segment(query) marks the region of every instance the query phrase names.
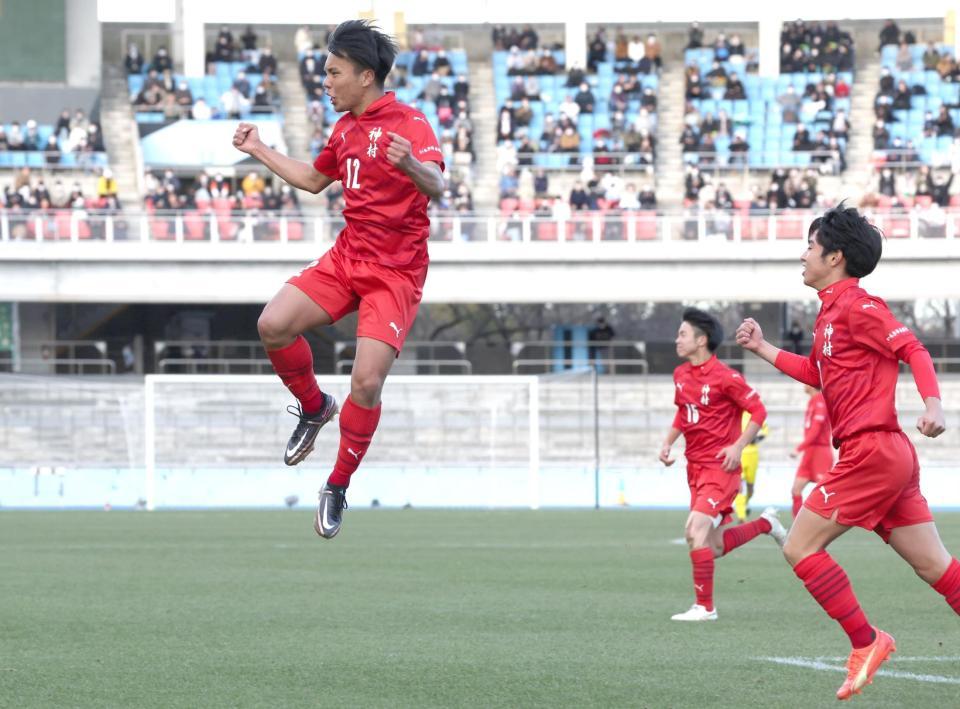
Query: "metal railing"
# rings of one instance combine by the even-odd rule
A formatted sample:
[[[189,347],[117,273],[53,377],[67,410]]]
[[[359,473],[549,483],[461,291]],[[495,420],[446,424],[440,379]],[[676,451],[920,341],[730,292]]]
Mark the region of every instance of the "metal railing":
[[[74,375],[97,374],[116,374],[116,363],[109,359],[87,358],[19,358],[14,366],[14,360],[0,360],[0,372],[15,372],[19,374],[59,374]]]
[[[712,241],[776,241],[805,239],[811,221],[822,213],[818,210],[747,211],[710,209],[669,212],[642,210],[575,211],[559,216],[535,214],[533,205],[521,209],[518,201],[515,211],[496,214],[468,213],[440,213],[431,215],[430,240],[437,243],[569,242]],[[321,212],[305,214],[244,211],[220,213],[191,210],[175,213],[106,213],[83,210],[60,209],[45,212],[0,210],[0,241],[70,242],[213,243],[332,243],[345,224],[340,214]],[[960,230],[960,208],[922,209],[901,212],[865,211],[889,238],[955,238]]]
[[[466,343],[461,341],[409,341],[405,342],[399,358],[391,369],[392,373],[437,375],[446,374],[472,374],[472,364],[466,357]],[[352,370],[356,348],[356,341],[339,341],[334,344],[335,370],[336,374],[349,374]]]
[[[540,340],[514,342],[510,344],[513,374],[539,374],[589,366],[595,367],[600,374],[648,374],[649,364],[646,358],[646,342],[630,340],[589,341]]]
[[[157,372],[164,373],[267,373],[272,372],[272,364],[265,355],[262,343],[258,340],[164,340],[154,342],[154,354],[157,364]]]

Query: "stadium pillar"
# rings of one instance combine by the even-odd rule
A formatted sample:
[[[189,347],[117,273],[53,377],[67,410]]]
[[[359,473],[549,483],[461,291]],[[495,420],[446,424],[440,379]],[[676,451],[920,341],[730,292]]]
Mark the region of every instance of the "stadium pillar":
[[[101,27],[97,14],[97,0],[73,0],[65,5],[66,35],[65,39],[66,59],[66,74],[67,84],[72,87],[99,87],[101,78],[102,53],[101,48]]]
[[[394,0],[372,0],[370,13],[361,13],[361,16],[367,19],[375,20],[380,29],[389,35],[396,37],[401,44],[405,44],[406,26],[402,9],[402,5]],[[400,34],[404,35],[401,42]]]
[[[576,17],[565,22],[565,39],[566,65],[568,69],[573,66],[577,66],[586,69],[587,51],[586,20],[584,17]]]
[[[780,73],[779,65],[780,55],[780,36],[783,20],[779,15],[766,12],[760,16],[758,29],[759,35],[759,76],[764,77],[778,77]],[[776,9],[772,5],[770,9]]]
[[[189,77],[202,77],[205,73],[205,54],[204,17],[201,3],[193,0],[178,0],[177,5],[176,30],[183,55],[183,73]]]

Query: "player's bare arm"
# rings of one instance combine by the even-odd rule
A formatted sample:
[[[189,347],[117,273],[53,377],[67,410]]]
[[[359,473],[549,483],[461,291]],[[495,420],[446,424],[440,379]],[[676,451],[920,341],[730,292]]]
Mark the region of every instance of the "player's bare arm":
[[[716,458],[722,458],[722,468],[728,472],[733,472],[739,468],[744,447],[752,441],[756,437],[762,427],[754,421],[751,420],[743,431],[738,439],[731,445],[721,449],[717,454]]]
[[[735,338],[738,345],[760,357],[771,364],[775,364],[777,357],[781,350],[765,340],[760,325],[752,318],[746,318],[737,329]]]
[[[284,155],[263,143],[259,136],[258,128],[252,124],[240,122],[232,139],[234,147],[258,160],[279,177],[294,187],[316,194],[334,182],[331,178],[317,171],[312,164],[294,159]]]
[[[414,183],[419,191],[432,199],[437,199],[441,197],[445,187],[441,169],[437,164],[431,161],[420,161],[413,155],[411,142],[399,134],[392,132],[388,132],[390,139],[386,152],[387,160],[409,177]]]
[[[672,465],[676,460],[676,458],[670,455],[672,446],[681,433],[679,429],[671,427],[661,447],[658,457],[661,463],[668,467]]]

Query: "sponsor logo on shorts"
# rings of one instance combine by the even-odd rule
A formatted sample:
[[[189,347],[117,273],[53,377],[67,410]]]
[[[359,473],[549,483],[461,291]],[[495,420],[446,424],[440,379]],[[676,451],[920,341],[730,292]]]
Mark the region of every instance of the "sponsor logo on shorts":
[[[823,486],[821,486],[817,489],[819,489],[824,498],[824,504],[829,504],[829,498],[837,493],[835,492],[831,493],[827,492]]]
[[[719,502],[715,501],[711,498],[707,498],[707,502],[710,503],[713,509],[716,509],[719,503]]]
[[[387,324],[395,331],[395,335],[397,339],[399,339],[402,328],[398,327],[395,323],[395,322],[392,321]]]

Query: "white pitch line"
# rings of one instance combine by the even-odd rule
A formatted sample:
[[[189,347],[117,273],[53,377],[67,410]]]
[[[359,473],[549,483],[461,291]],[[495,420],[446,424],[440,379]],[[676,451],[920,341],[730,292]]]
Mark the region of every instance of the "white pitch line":
[[[820,671],[845,672],[846,667],[829,664],[820,660],[800,657],[760,657],[755,659],[778,664],[808,668]],[[882,676],[915,680],[923,682],[960,685],[960,678],[926,674],[919,674],[894,670],[885,670],[881,669],[876,674]]]

